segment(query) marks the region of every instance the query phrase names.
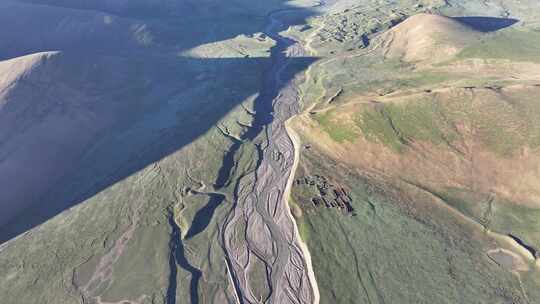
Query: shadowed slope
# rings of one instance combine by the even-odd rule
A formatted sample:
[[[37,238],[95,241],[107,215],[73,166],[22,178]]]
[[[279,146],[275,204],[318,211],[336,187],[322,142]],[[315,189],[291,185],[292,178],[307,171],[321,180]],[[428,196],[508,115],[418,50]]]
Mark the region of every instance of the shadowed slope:
[[[264,70],[271,63],[267,57],[254,58],[238,53],[229,58],[192,58],[178,57],[179,53],[205,41],[216,42],[241,35],[247,37],[262,29],[264,18],[271,6],[245,4],[223,12],[203,10],[200,16],[177,10],[191,20],[201,17],[201,27],[187,27],[167,16],[162,20],[134,19],[137,14],[125,18],[95,11],[40,5],[32,5],[8,2],[0,4],[0,21],[12,24],[9,31],[0,31],[0,38],[14,42],[0,47],[0,59],[48,50],[56,50],[42,55],[31,55],[3,62],[4,81],[0,112],[0,180],[7,190],[0,193],[1,208],[6,210],[0,218],[0,241],[5,241],[81,202],[152,163],[182,148],[207,132],[234,107],[259,91]],[[297,58],[291,76],[306,68],[313,60],[309,58]],[[267,104],[255,104],[254,112],[269,112]],[[234,14],[254,14],[245,19],[235,19]],[[12,33],[22,33],[28,39],[15,39]],[[204,18],[210,16],[219,17],[213,24]],[[273,6],[287,7],[280,1],[276,1]],[[269,43],[266,37],[259,43]],[[252,25],[245,29],[244,23]]]
[[[438,15],[422,14],[417,14],[407,19],[383,35],[383,46],[386,56],[393,58],[399,58],[405,61],[411,61],[432,60],[436,61],[445,59],[455,54],[469,43],[475,41],[480,35],[471,27],[451,18]]]
[[[10,130],[2,135],[2,160],[0,168],[2,183],[9,186],[0,195],[3,208],[10,211],[2,214],[2,225],[26,208],[30,208],[4,228],[0,240],[6,240],[89,197],[193,141],[212,127],[239,102],[256,93],[257,79],[249,79],[248,70],[267,64],[266,59],[177,59],[173,65],[170,61],[153,60],[151,64],[139,61],[105,57],[92,59],[92,64],[73,65],[77,57],[59,53],[48,58],[13,87],[6,96],[7,104],[0,113],[2,130]],[[195,78],[202,74],[220,81],[200,92],[191,92],[200,86]],[[215,86],[224,86],[236,93],[219,96],[220,90]],[[299,58],[297,68],[304,68],[312,61]],[[256,110],[266,111],[265,105],[256,105]],[[206,102],[193,102],[198,99]]]

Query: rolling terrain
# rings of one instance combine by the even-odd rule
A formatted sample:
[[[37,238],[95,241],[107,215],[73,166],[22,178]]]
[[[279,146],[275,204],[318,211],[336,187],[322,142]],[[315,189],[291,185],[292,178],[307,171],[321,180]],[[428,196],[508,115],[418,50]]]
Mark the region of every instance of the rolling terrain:
[[[540,281],[537,249],[540,245],[538,224],[539,200],[538,99],[540,81],[538,58],[531,53],[539,46],[534,16],[512,9],[508,15],[475,17],[443,15],[454,11],[455,7],[439,7],[404,19],[379,34],[369,36],[370,44],[356,50],[334,50],[310,68],[304,88],[304,112],[289,123],[299,139],[300,161],[292,191],[292,206],[301,234],[311,252],[322,303],[534,303],[540,298],[537,287]],[[318,21],[319,28],[304,36],[307,42],[330,30],[337,20]],[[366,6],[333,17],[347,20],[365,12]],[[314,51],[329,52],[321,43]],[[319,92],[315,100],[310,92]]]
[[[311,1],[123,0],[0,0],[0,41],[10,41],[0,45],[0,293],[1,303],[64,303],[126,304],[167,303],[535,303],[539,301],[540,269],[540,149],[540,5],[534,0]]]

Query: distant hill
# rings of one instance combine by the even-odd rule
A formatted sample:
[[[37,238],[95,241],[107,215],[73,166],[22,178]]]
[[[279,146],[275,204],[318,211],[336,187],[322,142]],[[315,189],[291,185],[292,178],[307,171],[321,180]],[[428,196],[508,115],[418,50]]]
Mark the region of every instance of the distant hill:
[[[438,61],[443,60],[457,53],[467,45],[473,42],[479,38],[481,34],[473,28],[455,19],[443,16],[423,13],[415,15],[408,18],[381,36],[385,55],[390,58],[399,58],[405,61],[419,61],[423,60]]]

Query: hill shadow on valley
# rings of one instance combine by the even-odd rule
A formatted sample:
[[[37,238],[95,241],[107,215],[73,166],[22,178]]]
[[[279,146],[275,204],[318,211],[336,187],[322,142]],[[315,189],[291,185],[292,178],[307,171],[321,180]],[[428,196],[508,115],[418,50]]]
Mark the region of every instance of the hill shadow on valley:
[[[283,75],[279,86],[268,88],[263,77],[254,77],[269,72],[282,52],[283,44],[273,48],[271,57],[203,58],[178,57],[178,52],[196,46],[188,43],[172,46],[172,40],[155,46],[134,49],[132,55],[109,46],[88,48],[97,41],[90,36],[73,44],[43,37],[33,45],[31,38],[7,49],[0,48],[0,56],[4,58],[50,50],[60,50],[58,54],[48,56],[19,78],[7,96],[7,102],[0,106],[0,127],[10,132],[0,132],[0,180],[5,190],[0,193],[0,206],[5,216],[0,218],[0,244],[46,221],[67,209],[79,204],[146,167],[178,151],[204,134],[241,102],[257,93],[263,91],[254,106],[258,130],[271,121],[272,103],[282,86],[314,62],[317,58],[305,57],[290,58],[289,72]],[[217,42],[241,35],[250,35],[263,30],[260,25],[244,32],[241,27],[218,27],[214,35],[205,35],[198,43]],[[307,9],[297,9],[298,17],[286,21],[299,24],[312,13]],[[116,34],[109,42],[119,48],[127,46]],[[54,19],[55,6],[47,5],[45,9]],[[31,9],[28,14],[34,16],[36,9]],[[86,14],[86,11],[76,10],[76,14]]]

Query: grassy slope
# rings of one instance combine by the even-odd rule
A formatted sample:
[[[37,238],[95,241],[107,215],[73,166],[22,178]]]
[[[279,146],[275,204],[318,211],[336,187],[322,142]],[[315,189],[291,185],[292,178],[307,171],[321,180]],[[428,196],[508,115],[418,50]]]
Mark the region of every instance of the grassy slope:
[[[151,144],[140,147],[129,144],[122,148],[138,157],[171,141],[182,141],[184,132],[216,116],[216,109],[230,107],[230,111],[199,137],[179,150],[138,171],[45,223],[1,249],[0,264],[0,298],[2,303],[76,303],[81,297],[80,290],[93,275],[100,259],[110,253],[121,236],[135,224],[134,232],[127,240],[121,255],[113,261],[110,280],[104,280],[91,293],[106,302],[135,301],[142,303],[165,303],[170,271],[169,262],[172,229],[169,221],[171,207],[183,235],[188,231],[197,212],[209,203],[206,195],[186,195],[186,188],[199,189],[202,181],[207,186],[203,191],[211,191],[223,162],[223,155],[233,141],[222,134],[223,129],[237,138],[244,130],[237,122],[249,125],[254,117],[239,104],[253,111],[253,102],[259,88],[265,65],[259,61],[243,60],[244,56],[265,57],[273,43],[268,39],[262,42],[254,38],[244,36],[191,51],[189,55],[232,58],[228,63],[204,65],[194,60],[176,58],[175,61],[187,61],[178,81],[180,86],[197,78],[196,84],[167,100],[159,99],[166,105],[159,110],[153,109],[148,115],[116,137],[105,139],[96,148],[108,146],[108,141],[118,141],[134,132],[144,143],[147,136],[154,139]],[[208,223],[206,229],[187,240],[183,240],[184,255],[191,266],[202,271],[203,277],[198,283],[199,303],[225,302],[230,291],[221,249],[218,245],[218,227],[230,203],[229,199],[216,209],[212,218],[204,218]],[[180,35],[179,47],[193,34],[205,43],[226,32],[246,33],[260,30],[266,21],[264,17],[270,10],[282,5],[282,1],[260,1],[255,7],[252,2],[240,1],[234,14],[229,15],[221,10],[211,10],[213,23],[203,19],[196,25],[181,28],[190,35]],[[177,270],[177,303],[186,303],[190,297],[191,273],[179,266]],[[256,150],[248,144],[240,150],[236,175],[254,166],[251,161]],[[114,165],[123,164],[127,154],[108,154]],[[90,152],[87,156],[87,166],[96,161]],[[72,189],[67,185],[58,196],[69,194]],[[225,188],[216,190],[229,194],[232,189]],[[220,27],[220,23],[237,29]],[[96,174],[95,179],[107,178]],[[168,127],[153,129],[155,125]],[[170,37],[158,36],[169,41]],[[239,18],[246,15],[252,18]]]
[[[471,230],[455,218],[448,217],[440,210],[432,206],[432,202],[409,198],[392,186],[348,170],[312,150],[304,154],[303,169],[311,174],[321,174],[335,178],[351,189],[356,216],[345,216],[340,212],[323,208],[305,212],[298,222],[312,254],[323,303],[472,303],[503,303],[511,298],[518,303],[524,301],[515,276],[493,264],[479,249],[488,244],[483,238],[471,238]],[[302,207],[308,200],[298,192],[293,192],[293,197]]]
[[[505,30],[491,35],[467,47],[460,52],[457,57],[460,59],[471,58],[496,59],[501,59],[517,61],[540,62],[540,30]]]
[[[478,227],[502,234],[516,234],[529,245],[540,247],[539,208],[497,196],[493,200],[487,192],[471,192],[468,187],[452,188],[456,181],[445,180],[447,175],[428,174],[425,179],[414,172],[425,172],[434,166],[432,153],[439,154],[435,161],[448,162],[448,170],[453,171],[452,163],[457,159],[456,167],[462,160],[472,137],[481,150],[501,160],[518,158],[524,147],[534,156],[538,153],[538,126],[539,117],[536,88],[504,89],[500,92],[476,90],[484,86],[525,84],[529,86],[538,83],[538,75],[529,69],[517,72],[523,81],[511,79],[508,75],[518,70],[519,62],[537,62],[536,50],[540,45],[536,31],[524,29],[514,30],[510,29],[487,35],[477,42],[471,42],[450,61],[439,64],[405,63],[381,58],[377,51],[352,51],[327,41],[325,48],[313,43],[314,49],[328,56],[310,69],[310,76],[305,84],[304,104],[317,112],[297,120],[295,127],[303,137],[304,144],[312,146],[302,151],[301,164],[297,176],[320,174],[338,181],[351,189],[357,216],[349,217],[338,211],[312,208],[309,201],[314,194],[300,186],[293,188],[292,199],[302,210],[298,221],[300,230],[310,249],[321,292],[321,303],[527,303],[540,297],[537,291],[540,275],[533,264],[531,270],[517,275],[500,267],[487,257],[486,250],[504,245]],[[321,32],[332,31],[341,18],[351,23],[357,13],[354,9],[332,17],[337,20],[326,22],[317,19]],[[395,176],[400,174],[437,185],[436,189],[405,186]],[[511,170],[503,180],[524,180],[525,172],[534,172],[534,165],[524,163],[526,170]],[[451,93],[446,98],[437,88],[475,86],[471,92]],[[420,167],[406,155],[411,154],[428,157]],[[490,183],[488,171],[481,171],[477,177]],[[450,215],[445,205],[455,207],[461,214]],[[365,157],[378,160],[373,165],[357,160]],[[503,171],[514,163],[505,161],[496,170]],[[467,67],[475,62],[483,64],[472,70]],[[481,225],[471,226],[468,217]],[[336,49],[331,55],[327,51],[331,45]],[[492,208],[486,213],[488,200]]]

